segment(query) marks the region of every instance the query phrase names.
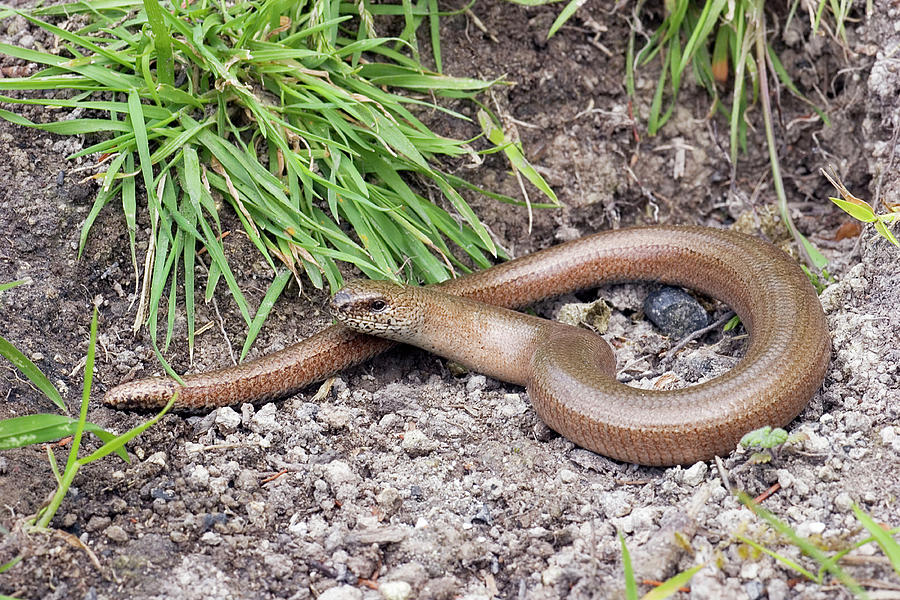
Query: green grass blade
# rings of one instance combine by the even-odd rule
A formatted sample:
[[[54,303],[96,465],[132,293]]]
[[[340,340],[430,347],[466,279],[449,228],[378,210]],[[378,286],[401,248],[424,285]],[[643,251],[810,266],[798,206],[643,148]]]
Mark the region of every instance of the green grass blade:
[[[195,282],[196,238],[189,230],[185,235],[184,241],[183,258],[185,307],[188,339],[189,357],[192,363],[195,340]],[[183,202],[182,213],[193,227],[196,223],[196,217],[192,205],[188,202]]]
[[[164,11],[157,0],[142,0],[148,21],[154,36],[153,43],[157,54],[156,67],[160,84],[172,86],[174,82],[174,59],[172,51],[172,40],[164,16]]]
[[[73,476],[77,469],[76,462],[87,420],[87,414],[93,375],[96,345],[98,315],[99,311],[96,303],[93,307],[88,350],[85,365],[82,400],[77,423],[66,464],[65,473]]]
[[[821,583],[821,578],[811,572],[795,561],[785,556],[783,556],[750,539],[743,536],[737,535],[736,539],[769,556],[812,581]]]
[[[435,68],[438,73],[442,73],[442,62],[440,41],[439,20],[439,12],[437,0],[428,0],[427,7],[428,5],[429,31],[435,64]]]
[[[663,600],[670,597],[679,591],[681,587],[686,586],[695,574],[706,565],[698,565],[671,577],[661,584],[653,589],[642,597],[642,600]]]
[[[685,45],[684,50],[677,68],[679,73],[684,71],[696,52],[700,44],[705,44],[707,39],[718,20],[719,16],[727,4],[727,0],[714,0],[704,3],[702,12],[692,30],[691,35],[688,41]]]
[[[34,414],[15,417],[0,421],[0,450],[8,449],[30,445],[55,441],[75,434],[79,425],[78,420],[64,415],[48,414]],[[114,438],[113,434],[90,422],[85,422],[84,430],[94,434],[104,441]],[[118,454],[127,461],[127,455]]]
[[[630,554],[627,548],[623,534],[619,530],[618,535],[620,541],[624,574],[625,588],[625,594],[626,600],[638,600],[637,587],[632,565]]]
[[[890,561],[893,568],[896,574],[900,576],[900,545],[891,535],[855,504],[851,507],[857,519],[869,532],[876,541]]]
[[[49,414],[34,414],[10,418],[0,421],[0,449],[8,449],[57,440],[72,434],[77,421],[65,415]]]
[[[17,564],[22,561],[25,555],[19,555],[7,562],[0,566],[0,573],[4,573],[12,568]],[[11,597],[6,597],[0,596],[0,598],[9,598]]]
[[[96,53],[113,63],[117,63],[129,70],[134,69],[134,64],[125,58],[123,53],[117,52],[111,52],[102,46],[94,43],[84,36],[77,35],[34,17],[25,12],[19,11],[15,11],[16,14],[41,28],[50,32],[61,39],[80,46],[88,50]]]
[[[496,126],[484,110],[479,110],[478,119],[483,131],[488,139],[497,146],[502,148],[514,171],[518,171],[545,195],[556,206],[560,206],[557,196],[543,178],[526,159],[520,143],[507,139],[503,130]]]
[[[291,276],[290,270],[284,270],[276,276],[270,285],[250,325],[247,337],[241,351],[239,360],[242,361],[251,347],[263,324],[271,311],[277,299],[281,294]]]
[[[547,35],[547,39],[551,38],[575,13],[580,8],[588,1],[586,0],[570,0],[554,21],[549,30]]]
[[[20,279],[22,280],[17,280],[10,282],[0,283],[0,293],[18,286],[23,284],[30,283],[30,280],[26,279]]]
[[[22,116],[0,108],[0,117],[15,124],[38,129],[62,135],[77,135],[102,132],[117,131],[131,131],[126,125],[118,122],[98,119],[78,119],[67,121],[44,123],[35,123]]]
[[[108,69],[104,63],[108,61],[88,57],[77,59],[68,59],[54,55],[20,48],[0,43],[0,52],[42,64],[46,64],[52,67],[57,67],[58,71],[74,73],[80,75],[88,81],[93,82],[102,89],[113,91],[123,92],[141,87],[143,83],[141,78]],[[84,87],[89,89],[92,87],[84,83]],[[58,88],[72,86],[63,86],[56,84]],[[63,77],[60,82],[66,81]],[[78,82],[77,78],[72,80]]]
[[[46,376],[41,372],[39,368],[20,351],[3,337],[0,337],[0,354],[8,360],[36,387],[62,411],[66,413],[67,409],[59,392]]]
[[[900,242],[888,228],[884,220],[880,220],[876,222],[875,221],[874,226],[877,232],[895,246],[900,246]]]
[[[135,138],[141,171],[149,203],[152,208],[152,213],[159,213],[159,202],[154,193],[155,189],[153,184],[154,178],[144,115],[139,94],[136,90],[131,90],[128,95],[128,114],[130,126]]]
[[[821,564],[829,563],[827,555],[808,540],[800,536],[790,527],[769,511],[755,502],[746,494],[739,492],[737,498],[758,517],[766,521],[770,526],[809,556]],[[832,565],[829,572],[856,595],[862,597],[867,597],[859,583],[836,565]]]
[[[79,465],[85,465],[109,454],[115,452],[120,455],[125,454],[124,445],[158,422],[171,408],[177,399],[178,394],[177,391],[159,413],[149,420],[123,434],[110,439],[94,452],[78,460]]]
[[[128,14],[132,9],[141,5],[142,0],[90,0],[40,7],[33,12],[36,14],[50,16],[64,16],[68,17],[70,14],[83,13],[101,14],[110,11],[121,11],[120,17]]]

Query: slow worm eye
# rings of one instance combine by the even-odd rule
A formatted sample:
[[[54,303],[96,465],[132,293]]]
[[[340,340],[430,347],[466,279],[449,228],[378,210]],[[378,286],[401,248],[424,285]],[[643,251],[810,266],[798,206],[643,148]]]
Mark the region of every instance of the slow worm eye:
[[[378,312],[383,311],[387,306],[386,301],[379,299],[375,299],[377,300],[372,301],[371,306],[372,310]]]

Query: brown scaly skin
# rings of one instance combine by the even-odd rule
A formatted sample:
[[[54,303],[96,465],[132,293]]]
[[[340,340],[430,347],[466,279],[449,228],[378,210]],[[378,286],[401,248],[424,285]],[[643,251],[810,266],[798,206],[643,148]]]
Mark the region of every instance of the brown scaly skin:
[[[479,305],[432,298],[421,300],[437,317],[432,321],[451,325],[453,336],[432,332],[422,340],[404,338],[512,382],[527,385],[539,414],[550,426],[582,446],[622,460],[657,465],[688,463],[731,451],[742,434],[764,424],[784,425],[799,413],[822,383],[830,356],[830,340],[819,299],[797,264],[772,245],[739,233],[699,227],[657,226],[604,232],[557,246],[437,286],[445,293],[509,308],[521,307],[544,298],[608,282],[649,279],[689,287],[718,298],[734,308],[752,335],[746,357],[729,373],[701,385],[674,391],[645,391],[618,384],[610,377],[611,365],[597,362],[596,352],[606,352],[602,344],[554,324],[549,331]],[[339,324],[279,352],[235,367],[186,377],[175,409],[195,410],[283,397],[390,348],[392,342],[353,332]],[[165,404],[177,384],[162,377],[126,383],[109,391],[104,401],[116,407],[152,409]],[[514,346],[530,353],[526,362]],[[488,348],[482,361],[477,348]],[[479,320],[464,316],[475,311]],[[517,365],[511,373],[504,365]]]

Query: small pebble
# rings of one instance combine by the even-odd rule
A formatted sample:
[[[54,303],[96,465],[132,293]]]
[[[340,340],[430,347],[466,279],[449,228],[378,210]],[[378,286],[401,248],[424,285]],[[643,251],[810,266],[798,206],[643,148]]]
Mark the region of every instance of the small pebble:
[[[276,405],[272,403],[268,403],[261,407],[251,419],[250,424],[251,431],[263,435],[269,432],[275,431],[279,431],[280,427],[276,420],[277,409]]]
[[[747,594],[749,600],[758,600],[763,597],[764,587],[763,583],[760,581],[747,581],[743,587]]]
[[[424,456],[430,453],[434,450],[434,444],[421,430],[413,429],[404,433],[403,439],[401,443],[401,448],[411,457],[415,457]]]
[[[470,519],[470,523],[482,523],[488,525],[492,525],[493,521],[490,509],[487,504],[482,504],[477,510],[474,516]]]
[[[612,312],[611,308],[603,298],[590,303],[574,303],[566,304],[561,307],[557,315],[557,320],[564,323],[574,326],[579,326],[586,324],[599,334],[603,334],[607,332],[609,327],[609,322]]]
[[[123,528],[117,525],[111,525],[104,530],[104,535],[111,540],[118,543],[123,543],[128,541],[129,537]]]
[[[95,532],[103,530],[108,527],[111,523],[111,519],[109,517],[96,515],[91,517],[85,526],[85,530],[89,532]]]
[[[553,586],[559,581],[563,574],[563,572],[561,568],[552,564],[541,573],[541,582],[546,586]]]
[[[504,490],[503,481],[497,477],[491,477],[482,482],[482,488],[489,499],[496,500],[502,497]]]
[[[173,490],[169,489],[161,488],[152,488],[150,491],[150,495],[152,499],[157,500],[161,500],[166,502],[174,500],[176,496]]]
[[[629,500],[629,495],[624,492],[619,490],[608,493],[602,496],[600,501],[602,510],[607,518],[611,518],[622,517],[630,513],[632,509],[631,503]]]
[[[411,498],[417,501],[421,501],[425,499],[425,495],[420,485],[412,484],[409,489],[410,497]]]
[[[335,431],[349,428],[352,421],[352,415],[349,410],[344,407],[329,406],[322,406],[318,415],[318,419],[330,429]]]
[[[175,530],[177,531],[173,531],[169,533],[169,538],[172,542],[179,543],[183,543],[188,541],[189,537],[184,532]]]
[[[520,394],[516,393],[509,393],[504,395],[499,407],[498,411],[501,416],[509,418],[517,416],[526,413],[529,407],[528,403],[524,400]]]
[[[382,596],[386,600],[406,600],[412,596],[412,586],[408,583],[404,581],[391,581],[389,582],[384,582],[379,584],[378,589]]]
[[[454,576],[445,576],[439,578],[433,579],[429,581],[423,586],[420,597],[425,598],[432,598],[436,600],[449,600],[457,597],[460,584]]]
[[[162,451],[160,451],[153,454],[147,458],[145,462],[150,464],[154,464],[159,466],[163,468],[167,468],[166,453]]]
[[[740,573],[740,578],[747,580],[753,580],[757,579],[760,569],[760,562],[746,562],[741,566]]]
[[[485,387],[486,383],[486,377],[483,375],[477,374],[479,375],[472,375],[466,383],[466,388],[467,392],[480,391]]]
[[[217,533],[211,531],[207,531],[200,537],[200,542],[212,546],[216,546],[222,543],[222,537]]]
[[[789,594],[789,588],[787,583],[782,579],[772,579],[766,584],[766,589],[769,600],[785,600]]]
[[[327,590],[318,596],[318,600],[361,600],[363,596],[362,591],[353,586],[347,585],[340,585]]]
[[[216,410],[215,422],[219,430],[223,433],[230,433],[236,431],[241,423],[241,415],[231,408],[229,407],[223,407]]]
[[[644,303],[644,312],[648,319],[652,322],[666,335],[675,339],[683,338],[692,332],[707,326],[708,322],[708,315],[695,298],[680,288],[666,286],[649,294]]]
[[[778,483],[782,488],[786,489],[792,486],[794,482],[794,477],[788,470],[784,469],[778,469],[777,472]]]
[[[708,465],[704,462],[698,462],[683,472],[682,480],[684,484],[693,487],[698,485],[705,480],[708,470]]]
[[[567,469],[561,469],[559,472],[559,476],[560,480],[564,483],[572,483],[576,481],[578,477],[576,473],[571,470]]]
[[[393,515],[402,505],[402,498],[400,495],[399,491],[392,487],[386,487],[376,495],[376,501],[380,507],[384,510],[387,515]]]
[[[825,523],[819,522],[808,521],[799,524],[795,530],[798,536],[805,537],[809,537],[812,535],[819,535],[824,531],[826,527]]]
[[[210,474],[207,468],[202,465],[196,465],[188,475],[188,478],[194,482],[197,486],[204,487],[209,484]]]
[[[324,477],[328,483],[333,489],[343,484],[355,482],[358,477],[347,462],[336,460],[326,464]]]

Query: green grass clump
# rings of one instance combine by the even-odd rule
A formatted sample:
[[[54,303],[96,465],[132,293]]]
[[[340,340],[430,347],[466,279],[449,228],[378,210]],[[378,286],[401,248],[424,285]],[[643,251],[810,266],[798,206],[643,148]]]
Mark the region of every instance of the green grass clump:
[[[640,49],[636,49],[644,3],[640,1],[634,11],[635,26],[629,39],[626,84],[630,96],[635,97],[634,72],[658,57],[662,66],[647,117],[649,134],[654,135],[671,116],[683,82],[689,74],[707,91],[712,101],[712,109],[729,117],[731,160],[736,163],[739,148],[746,149],[747,109],[760,99],[761,90],[761,70],[770,70],[789,93],[808,103],[827,125],[828,119],[824,112],[804,97],[783,66],[775,50],[764,40],[765,51],[762,55],[754,51],[758,34],[765,39],[774,32],[789,27],[800,4],[797,0],[790,3],[784,23],[775,28],[767,27],[763,3],[759,0],[740,0],[733,2],[722,0],[668,0],[663,4],[664,14],[661,24],[653,32],[646,35],[646,41]],[[847,1],[838,3],[819,0],[815,16],[811,15],[813,35],[833,23],[836,32],[831,35],[837,43],[845,43],[844,24],[853,2]],[[831,16],[829,20],[821,19],[827,7]]]
[[[140,302],[135,328],[145,321],[155,338],[161,301],[168,292],[167,342],[171,339],[178,289],[184,289],[189,344],[193,342],[196,252],[203,246],[212,258],[204,296],[208,300],[221,280],[225,281],[251,331],[244,353],[272,302],[264,303],[254,318],[225,257],[217,200],[224,199],[234,210],[248,236],[273,270],[269,301],[278,296],[291,275],[300,280],[303,274],[317,287],[342,285],[337,262],[351,262],[370,277],[437,282],[465,268],[453,249],[462,250],[477,267],[486,267],[499,250],[458,189],[474,187],[439,166],[439,158],[475,156],[466,142],[435,134],[415,114],[436,110],[464,120],[465,116],[436,104],[434,97],[471,98],[492,84],[481,80],[446,76],[425,69],[416,58],[415,29],[427,14],[433,23],[437,13],[403,2],[406,25],[400,38],[376,37],[369,2],[354,4],[328,0],[161,3],[156,0],[86,0],[18,14],[58,37],[58,54],[0,44],[0,52],[44,66],[33,76],[0,80],[0,90],[70,90],[67,100],[0,97],[0,101],[76,109],[91,115],[48,124],[35,124],[12,112],[0,111],[0,116],[12,122],[65,135],[92,134],[95,142],[69,158],[98,156],[95,176],[102,186],[82,231],[82,246],[100,210],[108,204],[120,205],[125,215]],[[136,235],[139,211],[151,230],[147,254],[138,257]],[[80,14],[81,29],[68,31],[42,19]],[[141,185],[148,199],[141,207]],[[438,204],[422,197],[423,188]]]
[[[125,444],[153,425],[171,408],[176,398],[172,398],[158,415],[121,435],[117,436],[86,420],[92,382],[97,334],[97,309],[95,304],[91,325],[89,346],[85,366],[83,392],[78,419],[50,413],[19,416],[0,421],[0,450],[8,449],[43,443],[72,436],[71,446],[64,468],[60,471],[52,446],[46,446],[49,463],[57,483],[57,489],[35,515],[26,521],[31,525],[40,528],[46,528],[59,508],[81,467],[114,452],[127,463],[129,459],[124,448]],[[44,374],[20,351],[0,336],[0,355],[8,360],[34,385],[40,390],[64,413],[67,409],[58,391]],[[85,456],[79,456],[83,436],[86,431],[98,437],[103,443],[98,449]],[[0,292],[25,282],[19,281],[0,285]],[[0,572],[13,566],[19,561],[15,560],[0,567]]]
[[[814,572],[794,560],[741,535],[734,536],[740,541],[760,552],[772,557],[786,567],[821,586],[826,583],[826,576],[831,575],[858,598],[865,600],[869,596],[861,584],[839,566],[840,560],[854,550],[873,542],[878,544],[886,556],[895,573],[900,575],[900,545],[895,538],[900,529],[884,529],[856,505],[852,506],[853,513],[863,528],[868,532],[869,536],[855,543],[851,547],[829,555],[809,539],[799,535],[789,525],[755,502],[746,494],[738,492],[738,499],[758,517],[764,521],[784,539],[818,564],[819,568]]]
[[[792,80],[767,39],[776,30],[768,25],[765,4],[762,0],[739,0],[733,3],[722,0],[667,0],[662,24],[649,36],[645,45],[635,53],[637,29],[632,29],[626,61],[626,86],[630,96],[635,97],[634,70],[658,57],[662,66],[648,114],[648,132],[653,136],[672,114],[680,88],[690,68],[696,81],[706,89],[712,100],[711,112],[721,112],[729,118],[731,165],[734,178],[740,148],[746,150],[749,107],[759,102],[768,147],[773,183],[781,215],[809,267],[818,272],[826,268],[827,260],[796,228],[787,207],[787,199],[781,175],[770,96],[778,84],[808,104],[827,126],[829,122],[825,112],[804,97]],[[834,38],[837,44],[843,41],[843,25],[852,3],[819,1],[812,34],[818,31],[826,5],[830,7],[835,27]],[[720,96],[718,88],[730,82],[730,106]],[[791,4],[785,27],[789,24],[800,3],[795,1]],[[642,10],[643,2],[639,2],[634,15]],[[775,75],[771,87],[768,73]],[[636,28],[640,23],[635,16]]]

